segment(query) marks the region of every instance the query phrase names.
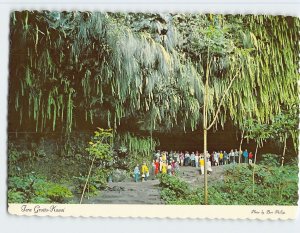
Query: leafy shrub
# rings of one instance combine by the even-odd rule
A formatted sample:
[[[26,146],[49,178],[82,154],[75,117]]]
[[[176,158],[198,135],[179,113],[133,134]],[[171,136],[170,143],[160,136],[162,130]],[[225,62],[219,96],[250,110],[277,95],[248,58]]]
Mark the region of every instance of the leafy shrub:
[[[88,178],[87,189],[93,193],[97,192],[98,189],[107,185],[107,180],[112,171],[113,161],[113,151],[112,146],[113,138],[112,129],[107,129],[97,128],[97,131],[94,132],[94,136],[92,137],[86,150],[89,155],[89,161],[91,161],[90,169],[91,173],[86,176],[75,177],[77,181],[77,186],[79,193],[85,191],[84,189],[86,181]]]
[[[218,205],[297,205],[298,197],[298,169],[297,162],[282,167],[274,161],[277,157],[272,155],[263,156],[267,161],[260,164],[254,165],[243,164],[235,166],[228,165],[224,174],[224,179],[211,184],[208,188],[209,197],[208,198],[209,204]],[[161,196],[164,201],[168,204],[202,204],[204,191],[202,187],[194,190],[188,184],[177,177],[165,175],[160,177],[160,182],[162,187]],[[255,165],[255,173],[254,194],[253,192],[252,173]]]
[[[29,201],[34,194],[33,186],[34,180],[34,176],[31,174],[30,174],[25,177],[12,176],[8,178],[8,202],[18,202],[16,203],[25,202],[29,202]],[[18,194],[19,196],[19,198],[15,198],[17,197]],[[22,199],[21,197],[22,195]]]
[[[112,162],[112,139],[113,135],[110,129],[108,130],[98,128],[98,130],[94,132],[94,135],[89,143],[88,148],[87,146],[86,150],[92,158],[96,158],[97,159],[96,164],[100,165],[104,167],[108,165]]]
[[[36,176],[33,174],[28,174],[20,178],[16,176],[9,177],[8,182],[8,202],[11,203],[51,203],[55,202],[62,203],[65,198],[69,198],[73,196],[69,189],[61,185],[46,181],[44,178]]]
[[[9,143],[8,148],[8,161],[9,165],[15,165],[20,158],[21,157],[21,153],[17,150],[13,143]]]
[[[8,190],[8,202],[11,203],[24,203],[26,199],[23,192],[18,191],[14,190]]]
[[[262,160],[260,162],[261,165],[274,166],[279,166],[280,164],[280,156],[276,154],[263,154],[262,156]]]
[[[263,163],[255,166],[255,173],[254,194],[253,191],[252,174],[253,166],[247,165],[241,165],[234,168],[230,167],[225,171],[224,180],[216,183],[209,187],[209,204],[238,205],[296,205],[298,200],[298,167],[295,165],[287,165],[282,167],[273,165],[277,163],[271,161],[271,163]],[[269,160],[270,156],[265,157]]]
[[[165,174],[161,174],[159,177],[160,181],[160,185],[165,188],[168,188],[174,191],[177,197],[178,196],[184,195],[190,192],[190,189],[187,183],[181,180],[177,177],[176,176],[172,176]]]
[[[34,184],[35,195],[38,197],[47,198],[49,198],[52,202],[56,202],[61,203],[63,202],[65,198],[69,198],[73,196],[69,189],[61,185],[50,182],[47,182],[41,179],[40,180]]]
[[[28,160],[29,156],[29,154],[24,152],[24,151],[19,150],[13,143],[9,143],[8,148],[8,170],[9,174],[13,175],[18,174],[21,170],[20,165],[19,167],[20,162],[22,162]]]
[[[51,203],[51,200],[49,198],[40,196],[36,196],[32,198],[31,197],[30,203],[40,204]]]
[[[174,176],[170,176],[166,174],[163,174],[159,175],[160,185],[162,186],[161,197],[167,204],[186,205],[199,204],[203,200],[202,196],[202,193],[197,190],[192,190],[187,183],[179,179],[178,177]]]
[[[46,153],[45,152],[41,146],[37,146],[37,144],[33,143],[30,144],[30,149],[25,149],[18,145],[13,143],[9,143],[8,146],[8,172],[10,176],[20,175],[22,171],[24,173],[26,169],[26,164],[30,166],[32,166],[33,162],[36,161],[41,158],[46,157]]]
[[[89,178],[89,180],[87,190],[89,192],[85,193],[85,196],[89,195],[94,196],[98,194],[100,190],[106,188],[107,186],[107,172],[100,169],[97,169]],[[86,181],[86,176],[80,176],[78,177],[73,177],[75,178],[76,192],[79,194],[81,194],[85,185]]]

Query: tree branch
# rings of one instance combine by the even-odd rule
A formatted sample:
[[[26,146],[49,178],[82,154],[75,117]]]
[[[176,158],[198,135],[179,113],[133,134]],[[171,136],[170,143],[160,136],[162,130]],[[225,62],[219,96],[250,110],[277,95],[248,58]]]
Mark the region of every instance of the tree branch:
[[[222,106],[223,101],[228,93],[234,81],[238,75],[238,73],[236,73],[236,74],[231,80],[228,87],[227,88],[223,96],[218,104],[218,107],[212,122],[211,123],[207,128],[208,131],[215,123],[218,117],[218,115],[221,109],[221,104]]]
[[[93,166],[96,156],[94,156],[94,157],[91,164],[89,171],[88,176],[86,180],[85,185],[83,189],[82,196],[81,194],[80,204],[82,204],[82,202],[86,188],[88,183],[89,179]]]

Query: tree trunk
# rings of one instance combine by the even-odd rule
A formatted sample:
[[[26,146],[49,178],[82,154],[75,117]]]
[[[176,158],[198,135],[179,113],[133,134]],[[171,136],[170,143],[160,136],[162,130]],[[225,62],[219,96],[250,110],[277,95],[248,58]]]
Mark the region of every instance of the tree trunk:
[[[204,153],[204,204],[207,205],[208,203],[208,186],[207,167],[207,158],[206,160],[207,152],[207,123],[208,111],[207,113],[208,96],[209,78],[210,62],[211,62],[209,58],[210,57],[209,48],[208,46],[208,57],[207,61],[206,73],[205,75],[206,77],[204,89],[203,108],[203,130],[204,130],[203,134],[204,145],[203,149]]]
[[[287,134],[285,132],[284,141],[284,145],[282,157],[281,164],[281,166],[283,166],[285,157],[286,149]]]
[[[254,159],[253,166],[252,181],[253,188],[252,189],[252,193],[254,196],[255,186],[255,177],[254,179],[255,172],[256,160],[258,148],[258,144],[257,142],[256,147]]]
[[[207,160],[206,158],[207,154],[206,150],[207,152],[207,131],[208,130],[204,129],[204,162],[205,160],[204,165],[204,195],[205,199],[204,200],[204,204],[207,205],[208,203],[208,187],[207,170]]]
[[[207,87],[205,84],[205,94],[204,99],[203,116],[203,128],[204,132],[203,136],[204,142],[203,152],[204,156],[204,204],[207,205],[208,203],[208,185],[207,168],[207,158],[206,160],[207,154],[207,114],[206,103]]]
[[[225,97],[228,93],[234,81],[238,74],[238,73],[231,79],[229,84],[224,93],[224,94],[221,99],[217,105],[217,109],[213,118],[209,125],[208,124],[208,111],[207,107],[208,103],[208,94],[210,69],[211,65],[212,59],[210,59],[210,50],[208,46],[208,54],[206,72],[205,77],[206,77],[204,89],[204,94],[203,103],[204,101],[203,108],[203,116],[204,144],[204,162],[205,160],[204,167],[204,204],[207,205],[208,203],[208,197],[207,166],[207,158],[206,160],[207,152],[207,133],[209,129],[213,127],[213,126],[217,120],[219,112],[221,111],[221,107]]]
[[[242,130],[241,138],[239,148],[239,164],[241,161],[241,154],[240,153],[243,141],[244,137],[244,130]]]
[[[153,143],[153,132],[152,119],[151,121],[150,128],[151,126],[150,133],[151,139],[150,143],[150,147],[151,147],[150,151],[152,151]]]
[[[91,164],[89,171],[88,176],[86,180],[85,186],[84,186],[80,201],[80,203],[81,205],[84,195],[88,182],[92,169],[94,161],[96,157],[95,155],[94,157]]]

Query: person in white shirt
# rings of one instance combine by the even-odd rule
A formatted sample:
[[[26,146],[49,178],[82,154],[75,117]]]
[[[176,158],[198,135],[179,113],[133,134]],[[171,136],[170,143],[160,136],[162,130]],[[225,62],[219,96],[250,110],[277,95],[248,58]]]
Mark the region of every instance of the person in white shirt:
[[[235,156],[234,163],[238,162],[239,154],[239,152],[236,148],[234,154],[235,155],[234,158]]]
[[[198,168],[199,166],[199,155],[198,151],[196,151],[195,158],[195,167]]]
[[[219,153],[218,152],[214,152],[214,160],[215,164],[213,165],[218,166],[219,166]]]
[[[229,154],[229,161],[230,165],[232,163],[234,163],[234,153],[232,148]]]
[[[185,158],[185,166],[188,166],[190,163],[190,155],[188,151],[186,151]]]
[[[157,161],[158,158],[159,160],[160,154],[160,150],[159,149],[155,155]]]
[[[191,161],[191,166],[195,167],[195,155],[193,151],[190,157]]]
[[[167,173],[168,175],[172,175],[172,168],[171,164],[168,164],[167,169]]]
[[[211,162],[208,158],[207,163],[207,172],[209,176],[212,172],[212,169]]]

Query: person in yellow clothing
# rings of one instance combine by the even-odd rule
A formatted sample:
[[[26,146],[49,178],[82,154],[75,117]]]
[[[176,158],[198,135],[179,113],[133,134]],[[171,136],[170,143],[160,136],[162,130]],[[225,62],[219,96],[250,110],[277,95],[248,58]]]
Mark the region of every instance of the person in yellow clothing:
[[[166,162],[167,159],[165,151],[162,156],[162,161],[165,162]]]
[[[224,163],[223,159],[224,155],[222,151],[221,150],[219,157],[220,161],[220,165],[223,165]]]
[[[145,180],[146,182],[149,176],[149,170],[145,162],[144,162],[141,169],[142,177],[142,181],[144,181]]]
[[[204,162],[204,157],[202,154],[200,157],[200,161],[199,159],[200,163],[201,175],[204,174],[204,164],[205,160]]]
[[[167,172],[167,167],[166,163],[163,163],[162,166],[162,171],[161,169],[162,174],[166,174]]]

